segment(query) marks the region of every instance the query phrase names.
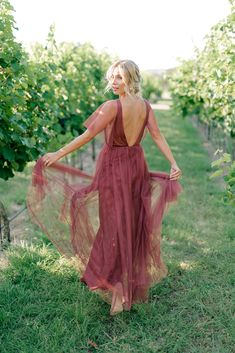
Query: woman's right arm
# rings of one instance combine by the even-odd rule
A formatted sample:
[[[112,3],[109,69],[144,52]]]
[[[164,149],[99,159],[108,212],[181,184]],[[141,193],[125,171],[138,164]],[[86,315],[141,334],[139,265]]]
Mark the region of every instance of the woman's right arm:
[[[55,152],[45,154],[42,158],[45,166],[49,166],[68,154],[78,149],[90,141],[100,132],[105,129],[106,126],[115,118],[116,114],[116,103],[113,99],[112,101],[108,101],[104,103],[86,120],[84,125],[87,127],[87,130],[82,134],[75,138],[70,142]]]

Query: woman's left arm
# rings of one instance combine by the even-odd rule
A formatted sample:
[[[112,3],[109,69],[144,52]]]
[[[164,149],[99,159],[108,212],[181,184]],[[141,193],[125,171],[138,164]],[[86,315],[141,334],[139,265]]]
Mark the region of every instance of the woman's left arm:
[[[47,167],[54,163],[66,155],[72,152],[81,147],[90,141],[100,132],[104,129],[115,116],[116,112],[116,107],[113,101],[108,101],[102,105],[102,109],[99,109],[97,117],[88,127],[84,133],[77,137],[68,144],[59,149],[58,151],[50,153],[46,153],[42,158],[45,166]]]

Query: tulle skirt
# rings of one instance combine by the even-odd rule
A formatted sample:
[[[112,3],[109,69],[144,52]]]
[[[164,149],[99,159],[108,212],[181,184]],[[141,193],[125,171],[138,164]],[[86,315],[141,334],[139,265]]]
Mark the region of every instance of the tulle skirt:
[[[169,174],[164,172],[149,172],[141,145],[116,147],[105,144],[102,149],[97,160],[95,174],[91,175],[80,170],[58,162],[45,169],[42,159],[38,160],[33,170],[32,181],[29,187],[27,198],[27,205],[33,219],[47,235],[54,244],[60,253],[69,258],[73,257],[80,275],[80,280],[104,299],[110,305],[115,284],[121,281],[125,300],[124,310],[130,310],[133,303],[147,302],[149,288],[163,279],[167,275],[168,270],[161,256],[161,237],[162,219],[170,203],[176,201],[182,187],[178,181],[169,179]]]

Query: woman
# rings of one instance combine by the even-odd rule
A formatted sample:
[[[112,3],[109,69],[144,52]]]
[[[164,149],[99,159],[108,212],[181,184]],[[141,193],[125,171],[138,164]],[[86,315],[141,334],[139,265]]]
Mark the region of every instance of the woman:
[[[148,101],[142,98],[140,91],[141,78],[138,66],[132,60],[121,60],[112,64],[105,75],[108,81],[106,90],[111,89],[120,98],[104,102],[85,122],[86,131],[56,152],[46,154],[38,160],[34,168],[32,183],[29,189],[27,203],[34,220],[46,233],[61,253],[68,257],[75,256],[78,269],[82,275],[80,279],[91,290],[99,294],[107,303],[111,304],[110,314],[114,315],[124,310],[130,310],[133,303],[147,302],[149,288],[167,275],[168,270],[161,257],[161,227],[163,215],[170,202],[176,201],[182,188],[177,180],[182,174],[163,135],[160,131],[152,109]],[[105,142],[97,159],[95,172],[93,176],[56,161],[92,140],[100,132],[105,133]],[[140,143],[147,130],[161,152],[170,163],[170,174],[163,172],[152,172],[148,170],[142,147]]]

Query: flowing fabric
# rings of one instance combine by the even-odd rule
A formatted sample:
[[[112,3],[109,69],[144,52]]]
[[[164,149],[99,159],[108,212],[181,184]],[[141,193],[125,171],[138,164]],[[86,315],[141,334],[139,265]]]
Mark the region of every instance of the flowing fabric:
[[[183,189],[178,180],[170,180],[168,172],[153,172],[148,170],[143,149],[140,143],[148,127],[150,131],[157,128],[152,109],[148,101],[144,100],[145,113],[144,120],[138,119],[132,121],[132,131],[137,137],[136,142],[129,146],[127,142],[128,121],[124,132],[123,108],[120,99],[115,99],[116,114],[112,115],[106,113],[105,102],[83,123],[94,135],[104,132],[105,142],[98,156],[94,176],[65,164],[57,162],[48,167],[44,167],[42,159],[38,160],[33,170],[32,179],[27,196],[27,205],[33,219],[41,228],[55,245],[60,253],[69,258],[74,257],[80,275],[80,279],[88,288],[101,296],[110,305],[116,282],[122,282],[125,301],[123,310],[130,310],[133,303],[147,302],[149,288],[163,279],[167,275],[168,270],[161,256],[161,232],[163,216],[169,204],[177,200],[178,195]]]

